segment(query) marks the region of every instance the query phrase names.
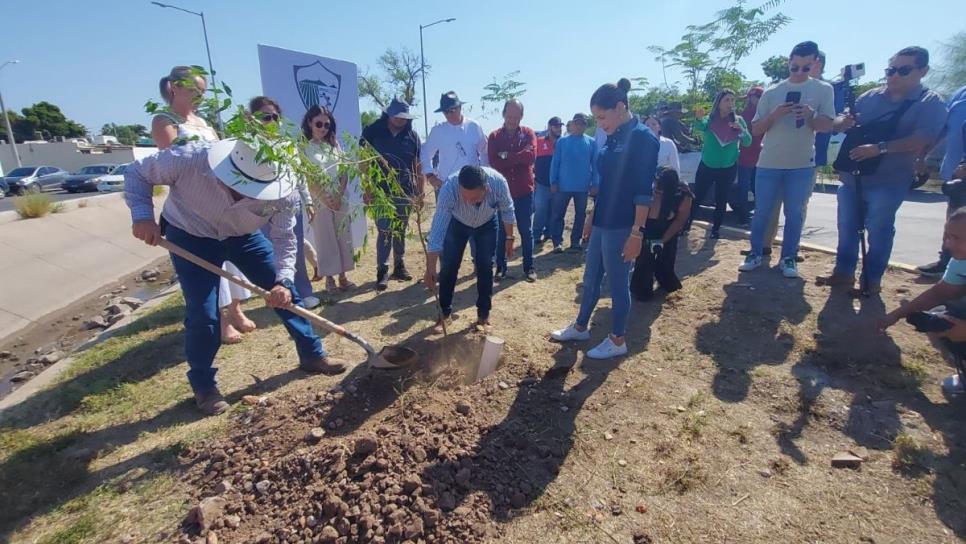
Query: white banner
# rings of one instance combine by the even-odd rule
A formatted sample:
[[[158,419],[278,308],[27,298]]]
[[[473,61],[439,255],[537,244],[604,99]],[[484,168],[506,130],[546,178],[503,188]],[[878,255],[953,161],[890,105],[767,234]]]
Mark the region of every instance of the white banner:
[[[334,113],[339,139],[344,142],[346,137],[358,142],[361,135],[361,126],[356,65],[350,62],[332,59],[311,54],[258,44],[258,51],[263,94],[277,101],[282,109],[283,115],[295,125],[300,127],[303,115],[313,105],[324,106]],[[363,246],[367,232],[366,216],[362,211],[362,194],[357,180],[352,180],[347,190],[347,197],[352,208],[353,221],[351,227],[353,248],[357,250]]]

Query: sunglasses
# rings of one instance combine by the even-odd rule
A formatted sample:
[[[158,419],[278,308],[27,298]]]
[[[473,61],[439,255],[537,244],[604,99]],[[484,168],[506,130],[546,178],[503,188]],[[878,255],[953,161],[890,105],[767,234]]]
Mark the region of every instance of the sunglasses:
[[[328,122],[318,121],[314,123],[314,127],[320,129],[329,129],[332,125]]]
[[[804,73],[808,73],[811,69],[812,65],[799,66],[795,65],[791,65],[789,68],[790,72],[794,73],[798,73],[800,71]]]
[[[898,73],[902,77],[906,77],[916,68],[911,65],[905,65],[900,67],[893,67],[891,66],[885,69],[885,73],[887,77],[891,77]]]
[[[262,113],[258,116],[259,120],[265,123],[275,122],[279,120],[279,115],[274,113]]]
[[[447,110],[446,109],[444,113],[447,114],[456,113],[460,111],[460,107],[456,107]]]

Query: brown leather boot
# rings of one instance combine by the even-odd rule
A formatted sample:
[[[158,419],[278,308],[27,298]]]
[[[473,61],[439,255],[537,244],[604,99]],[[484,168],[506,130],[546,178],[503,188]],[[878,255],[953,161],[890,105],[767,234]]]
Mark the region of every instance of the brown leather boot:
[[[342,361],[328,357],[325,356],[300,362],[300,368],[305,371],[314,374],[336,375],[345,372],[347,365]]]
[[[218,415],[223,413],[228,410],[230,406],[217,388],[211,390],[203,393],[195,392],[195,401],[199,410],[206,415]]]

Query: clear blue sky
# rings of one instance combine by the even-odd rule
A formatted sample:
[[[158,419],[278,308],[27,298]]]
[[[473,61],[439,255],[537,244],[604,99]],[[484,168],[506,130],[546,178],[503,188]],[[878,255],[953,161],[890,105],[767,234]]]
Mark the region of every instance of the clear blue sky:
[[[440,94],[452,88],[474,107],[471,114],[478,117],[481,89],[495,77],[517,70],[527,86],[524,124],[542,128],[552,114],[567,118],[577,111],[587,111],[590,93],[600,84],[622,77],[646,77],[653,83],[661,82],[661,69],[646,48],[650,44],[675,45],[686,25],[708,22],[713,13],[731,4],[723,0],[608,0],[604,2],[557,0],[463,2],[437,0],[394,2],[382,0],[328,1],[170,0],[187,9],[205,12],[215,69],[242,99],[261,93],[256,47],[260,43],[343,59],[375,68],[377,57],[388,47],[406,46],[419,53],[418,24],[452,16],[457,21],[425,30],[426,57],[433,68],[427,81],[431,127],[441,116],[432,112]],[[175,64],[207,64],[199,18],[176,11],[161,9],[144,0],[75,1],[71,0],[15,0],[4,3],[0,62],[19,58],[22,63],[0,71],[0,85],[7,107],[16,110],[43,99],[59,105],[66,115],[96,132],[106,122],[150,124],[142,104],[158,97],[157,81]],[[774,54],[785,54],[799,41],[812,38],[829,56],[827,75],[835,75],[842,64],[865,61],[870,75],[879,78],[889,56],[904,46],[918,44],[938,53],[938,44],[964,28],[962,0],[917,0],[913,6],[893,0],[872,3],[837,0],[788,0],[779,9],[794,20],[739,65],[746,77],[764,79],[759,62]],[[480,120],[488,131],[502,123],[497,115]],[[364,100],[362,109],[374,109]],[[682,79],[672,72],[671,81]]]

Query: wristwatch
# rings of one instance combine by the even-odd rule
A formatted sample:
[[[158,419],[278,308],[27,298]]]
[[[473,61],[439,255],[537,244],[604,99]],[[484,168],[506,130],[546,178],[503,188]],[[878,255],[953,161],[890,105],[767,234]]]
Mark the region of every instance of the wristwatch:
[[[889,151],[888,150],[887,142],[884,141],[878,142],[877,146],[879,154],[885,154]]]

